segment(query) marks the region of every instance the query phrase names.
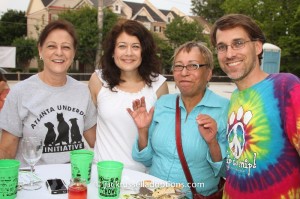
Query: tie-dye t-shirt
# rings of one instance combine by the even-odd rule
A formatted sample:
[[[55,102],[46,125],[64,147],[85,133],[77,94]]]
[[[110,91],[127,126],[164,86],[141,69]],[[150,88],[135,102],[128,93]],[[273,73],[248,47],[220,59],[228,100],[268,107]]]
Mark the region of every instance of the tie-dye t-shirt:
[[[227,138],[229,143],[227,153],[227,179],[223,198],[228,199],[258,199],[262,198],[279,199],[300,199],[300,152],[300,122],[300,82],[299,78],[291,74],[270,74],[266,79],[245,90],[241,91],[236,90],[232,95],[228,115],[228,123]]]

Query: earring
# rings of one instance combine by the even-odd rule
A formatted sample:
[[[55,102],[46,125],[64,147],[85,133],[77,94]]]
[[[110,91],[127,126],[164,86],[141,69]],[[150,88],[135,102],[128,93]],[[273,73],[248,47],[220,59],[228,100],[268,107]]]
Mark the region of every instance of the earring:
[[[43,60],[42,56],[40,56],[40,60]]]

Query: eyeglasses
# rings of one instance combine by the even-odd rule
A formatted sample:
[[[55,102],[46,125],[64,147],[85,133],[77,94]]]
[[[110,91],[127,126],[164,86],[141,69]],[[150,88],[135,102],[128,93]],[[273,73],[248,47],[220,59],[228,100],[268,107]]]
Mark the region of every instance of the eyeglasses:
[[[181,71],[185,68],[189,71],[196,70],[201,67],[209,65],[207,64],[190,64],[184,65],[186,66],[179,64],[175,64],[177,65],[173,65],[173,71]]]
[[[220,44],[216,46],[216,52],[219,53],[223,53],[227,52],[228,46],[232,46],[230,47],[234,50],[238,50],[243,48],[247,42],[251,42],[254,40],[243,41],[245,40],[237,40],[233,41],[230,45],[223,44]]]

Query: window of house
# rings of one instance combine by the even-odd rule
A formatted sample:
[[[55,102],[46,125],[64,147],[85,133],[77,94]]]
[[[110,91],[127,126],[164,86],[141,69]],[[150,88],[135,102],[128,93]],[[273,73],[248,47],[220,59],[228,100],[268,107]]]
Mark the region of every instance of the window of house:
[[[171,18],[169,16],[168,18],[168,22],[170,23],[171,22]]]
[[[119,10],[119,6],[117,4],[115,7],[115,11],[118,11]]]

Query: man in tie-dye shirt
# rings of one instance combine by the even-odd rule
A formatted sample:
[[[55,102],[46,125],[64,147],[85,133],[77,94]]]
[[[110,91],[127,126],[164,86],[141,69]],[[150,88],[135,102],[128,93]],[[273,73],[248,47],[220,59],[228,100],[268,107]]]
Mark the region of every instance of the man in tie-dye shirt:
[[[260,67],[263,51],[263,44],[265,41],[265,36],[254,20],[244,15],[238,14],[230,14],[222,17],[214,23],[211,33],[211,42],[216,48],[219,63],[222,69],[228,76],[236,84],[238,89],[233,92],[231,99],[228,115],[228,122],[227,137],[228,143],[227,154],[227,179],[223,198],[228,199],[258,199],[262,198],[279,199],[300,199],[300,82],[299,78],[291,74],[284,73],[278,74],[267,74]]]

